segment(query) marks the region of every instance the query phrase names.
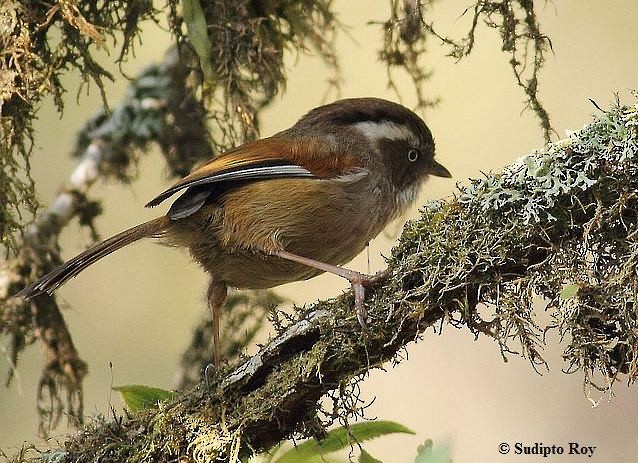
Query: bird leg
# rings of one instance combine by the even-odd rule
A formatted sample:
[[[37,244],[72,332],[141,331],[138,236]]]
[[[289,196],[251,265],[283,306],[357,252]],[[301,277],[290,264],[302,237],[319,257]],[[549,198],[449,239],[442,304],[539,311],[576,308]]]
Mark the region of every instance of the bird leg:
[[[373,283],[386,279],[389,275],[387,269],[380,271],[373,275],[364,274],[345,268],[304,257],[285,251],[274,251],[273,255],[292,261],[306,265],[344,278],[350,282],[355,296],[355,306],[358,322],[364,330],[368,329],[366,322],[367,315],[364,304],[365,294],[365,287]]]
[[[221,353],[220,332],[220,326],[221,310],[226,300],[227,294],[227,288],[224,282],[212,279],[209,284],[207,294],[208,305],[210,310],[214,327],[213,337],[214,357],[214,364],[217,369],[220,364]]]

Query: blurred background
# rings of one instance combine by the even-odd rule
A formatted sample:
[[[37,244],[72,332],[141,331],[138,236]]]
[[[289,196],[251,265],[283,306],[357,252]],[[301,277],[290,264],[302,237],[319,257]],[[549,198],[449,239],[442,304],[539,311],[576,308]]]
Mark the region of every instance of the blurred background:
[[[512,356],[504,363],[496,344],[483,338],[477,341],[468,331],[445,326],[442,333],[426,332],[422,341],[408,347],[405,361],[385,372],[375,370],[362,384],[362,397],[373,402],[366,415],[396,421],[416,431],[414,436],[401,435],[382,438],[364,445],[375,457],[387,462],[413,462],[418,444],[432,437],[436,446],[447,447],[453,461],[514,461],[515,455],[503,456],[497,452],[501,442],[568,446],[568,441],[597,447],[592,459],[563,455],[552,461],[638,462],[638,391],[619,381],[611,395],[583,389],[582,374],[562,374],[561,345],[552,334],[545,352],[551,370],[537,375],[526,360]],[[111,389],[112,385],[145,384],[169,389],[174,386],[174,373],[196,323],[207,314],[204,298],[207,278],[185,253],[144,242],[111,256],[68,284],[58,293],[66,307],[65,316],[81,357],[89,363],[90,373],[85,382],[85,414],[109,414],[109,406],[121,407],[120,399]],[[424,92],[442,102],[423,116],[436,137],[438,158],[454,175],[454,181],[434,178],[424,188],[420,203],[450,195],[456,182],[462,183],[487,171],[496,171],[518,157],[544,145],[543,137],[534,114],[524,111],[524,96],[516,84],[496,31],[479,26],[476,49],[470,57],[457,64],[436,41],[430,41],[427,63],[435,71]],[[543,32],[550,36],[554,50],[541,74],[540,95],[561,138],[565,129],[578,129],[597,112],[589,98],[606,108],[618,91],[623,101],[634,104],[628,89],[636,88],[638,73],[638,5],[632,0],[608,2],[565,0],[556,3],[539,1],[537,7]],[[385,68],[376,57],[382,41],[381,27],[368,21],[385,21],[389,16],[388,1],[337,0],[334,8],[349,31],[340,34],[337,48],[343,72],[342,97],[375,96],[398,100],[397,95],[388,88]],[[32,169],[44,204],[50,202],[75,165],[69,156],[77,129],[102,105],[96,88],[75,100],[79,76],[66,76],[67,100],[63,120],[49,101],[40,111]],[[100,183],[89,194],[102,199],[106,211],[97,220],[103,238],[159,214],[142,206],[169,184],[163,160],[156,150],[142,156],[139,179],[129,186]],[[327,69],[316,56],[290,55],[288,61],[288,89],[262,114],[261,127],[263,137],[290,126],[306,111],[339,96],[329,90]],[[0,388],[0,448],[11,455],[25,441],[34,442],[37,428],[35,392],[42,361],[38,343],[20,358],[19,375],[10,388]],[[300,305],[335,296],[348,289],[348,284],[335,277],[325,275],[306,282],[287,285],[277,290]],[[137,58],[123,65],[126,75],[133,76],[150,63],[160,59],[172,40],[167,32],[149,23],[136,50]],[[440,32],[457,37],[468,28],[464,2],[437,2],[432,19]],[[401,230],[402,222],[392,225],[370,245],[370,271],[379,270]],[[90,239],[86,231],[70,225],[60,240],[67,259],[83,249]],[[124,93],[128,81],[122,77],[107,85],[109,100],[115,104]],[[396,74],[404,105],[411,106],[416,101],[408,79]],[[355,270],[369,271],[365,254],[348,265]],[[113,62],[118,50],[113,49],[101,62]],[[540,457],[517,457],[529,461],[540,461]],[[402,220],[417,216],[416,208]],[[52,437],[63,435],[66,429],[58,429]]]

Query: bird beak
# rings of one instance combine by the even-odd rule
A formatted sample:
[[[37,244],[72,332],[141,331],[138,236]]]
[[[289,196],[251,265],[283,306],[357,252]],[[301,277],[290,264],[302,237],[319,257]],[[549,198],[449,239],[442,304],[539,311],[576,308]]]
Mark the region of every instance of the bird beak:
[[[431,161],[433,162],[431,166],[430,166],[428,170],[428,174],[438,177],[447,178],[452,178],[452,174],[449,172],[447,168],[440,164],[435,161]]]

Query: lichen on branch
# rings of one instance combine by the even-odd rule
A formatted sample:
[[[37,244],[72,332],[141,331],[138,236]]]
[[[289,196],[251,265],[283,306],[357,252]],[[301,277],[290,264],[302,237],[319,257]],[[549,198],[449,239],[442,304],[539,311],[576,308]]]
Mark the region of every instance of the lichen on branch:
[[[95,50],[106,46],[107,37],[114,38],[120,31],[124,35],[121,58],[123,58],[138,30],[138,21],[153,17],[156,12],[150,1],[142,0],[134,2],[115,0],[109,2],[65,0],[40,1],[30,0],[5,0],[0,5],[0,105],[0,245],[6,251],[16,252],[18,234],[34,215],[38,204],[29,168],[30,156],[34,146],[33,119],[44,96],[51,95],[58,109],[62,110],[65,89],[61,82],[62,74],[71,69],[76,70],[85,84],[95,83],[106,101],[103,86],[104,79],[112,79],[112,75],[92,56]],[[127,8],[129,3],[135,3],[135,9]]]
[[[291,436],[321,435],[325,418],[347,420],[353,409],[343,408],[340,416],[320,411],[320,399],[326,394],[362,379],[367,371],[395,359],[402,348],[448,320],[456,326],[495,338],[505,356],[517,349],[537,366],[542,363],[543,328],[533,318],[534,303],[540,296],[554,317],[552,324],[566,338],[565,362],[582,370],[589,385],[597,373],[603,378],[603,387],[610,387],[623,373],[630,383],[636,379],[636,268],[638,216],[638,106],[616,106],[564,140],[522,158],[498,174],[491,174],[460,188],[452,200],[426,204],[419,219],[408,223],[388,262],[392,278],[367,290],[370,332],[360,331],[349,294],[298,310],[296,318],[277,326],[273,339],[254,356],[222,368],[217,375],[145,413],[91,425],[84,432],[68,437],[56,455],[62,461],[143,461],[176,459],[229,461],[230,457],[265,450]]]
[[[638,105],[623,107],[617,106],[576,132],[542,150],[521,158],[498,175],[488,175],[458,190],[455,202],[425,207],[422,220],[409,225],[394,257],[406,264],[421,261],[420,265],[399,277],[406,287],[406,298],[446,311],[457,322],[468,324],[474,331],[488,333],[498,341],[504,353],[518,348],[536,365],[544,363],[540,349],[546,329],[556,328],[567,343],[564,354],[570,370],[583,369],[586,383],[607,390],[623,372],[631,383],[636,379],[638,343],[635,306],[638,291],[636,285],[638,245]],[[547,327],[539,327],[533,319],[534,303],[541,296],[554,321]]]

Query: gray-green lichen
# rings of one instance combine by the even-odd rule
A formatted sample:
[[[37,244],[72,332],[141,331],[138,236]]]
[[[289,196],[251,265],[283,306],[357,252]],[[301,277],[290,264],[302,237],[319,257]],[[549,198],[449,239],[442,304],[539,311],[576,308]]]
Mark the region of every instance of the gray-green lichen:
[[[505,352],[515,349],[514,338],[535,365],[544,364],[541,351],[546,329],[555,328],[568,343],[563,354],[571,370],[584,369],[586,384],[606,388],[623,372],[631,382],[636,378],[638,340],[635,304],[638,293],[636,284],[638,247],[638,106],[617,106],[578,131],[569,132],[566,138],[522,158],[495,175],[488,175],[459,189],[454,203],[431,203],[424,208],[422,218],[408,226],[401,244],[395,251],[393,261],[402,268],[414,267],[400,275],[407,300],[416,300],[428,307],[437,306],[448,312],[455,323],[466,322],[473,330],[494,336]],[[548,326],[539,326],[533,311],[540,295],[554,321]]]
[[[552,221],[556,219],[549,212],[563,195],[581,191],[587,191],[600,181],[599,167],[604,163],[613,163],[620,168],[627,167],[638,149],[635,138],[635,107],[629,107],[622,111],[616,111],[596,120],[579,131],[569,131],[567,138],[551,144],[547,148],[525,156],[506,168],[500,176],[491,176],[462,190],[458,199],[460,204],[470,204],[479,200],[479,207],[484,211],[488,211],[492,214],[515,214],[518,220],[527,224],[540,222],[543,218]]]
[[[420,218],[408,224],[389,262],[392,277],[384,284],[368,288],[366,301],[372,329],[363,333],[356,320],[351,294],[302,309],[290,320],[275,323],[276,337],[252,359],[225,366],[209,382],[177,395],[159,408],[123,419],[97,422],[63,442],[64,461],[125,461],[208,460],[230,461],[234,455],[247,456],[253,451],[262,451],[291,436],[320,436],[324,423],[337,420],[345,422],[357,412],[356,382],[369,370],[398,357],[403,346],[446,321],[495,338],[505,354],[519,345],[535,366],[544,364],[541,355],[544,330],[535,320],[534,302],[541,295],[554,320],[550,324],[566,339],[565,359],[573,369],[581,368],[589,385],[599,372],[606,388],[623,373],[630,382],[636,378],[636,266],[638,262],[638,106],[617,106],[565,140],[528,156],[502,172],[462,187],[456,199],[426,205]],[[330,393],[342,395],[331,412],[321,414],[320,399]]]
[[[106,106],[81,129],[74,152],[82,159],[73,176],[49,209],[39,213],[28,233],[23,233],[36,210],[35,189],[29,177],[29,158],[33,145],[32,121],[42,97],[50,93],[59,109],[63,107],[61,75],[70,68],[80,72],[85,82],[94,82],[102,91],[102,80],[114,78],[91,56],[96,47],[107,47],[106,38],[120,39],[119,62],[124,60],[137,39],[141,20],[159,21],[159,12],[149,0],[101,2],[97,0],[10,1],[0,4],[0,246],[7,250],[7,259],[0,260],[0,334],[9,334],[11,363],[15,366],[19,353],[36,340],[44,341],[49,356],[42,376],[48,378],[53,370],[64,380],[71,375],[73,392],[81,397],[81,380],[87,369],[74,352],[72,363],[82,368],[76,372],[59,352],[76,350],[54,298],[40,298],[30,303],[10,299],[19,289],[61,263],[56,236],[74,216],[98,238],[93,219],[102,212],[100,204],[87,196],[88,188],[99,177],[114,177],[122,181],[130,181],[139,153],[154,142],[161,146],[172,176],[184,176],[194,164],[258,135],[258,113],[285,85],[284,51],[313,49],[338,73],[333,41],[337,23],[330,0],[279,0],[272,2],[254,2],[250,0],[203,2],[201,12],[212,47],[209,66],[214,71],[202,85],[199,64],[185,36],[183,11],[178,0],[166,1],[170,29],[177,40],[162,63],[148,67],[139,77],[132,81],[122,102],[108,110]],[[57,394],[58,381],[51,381],[50,393],[57,399],[67,394]],[[55,328],[41,324],[56,319]]]

